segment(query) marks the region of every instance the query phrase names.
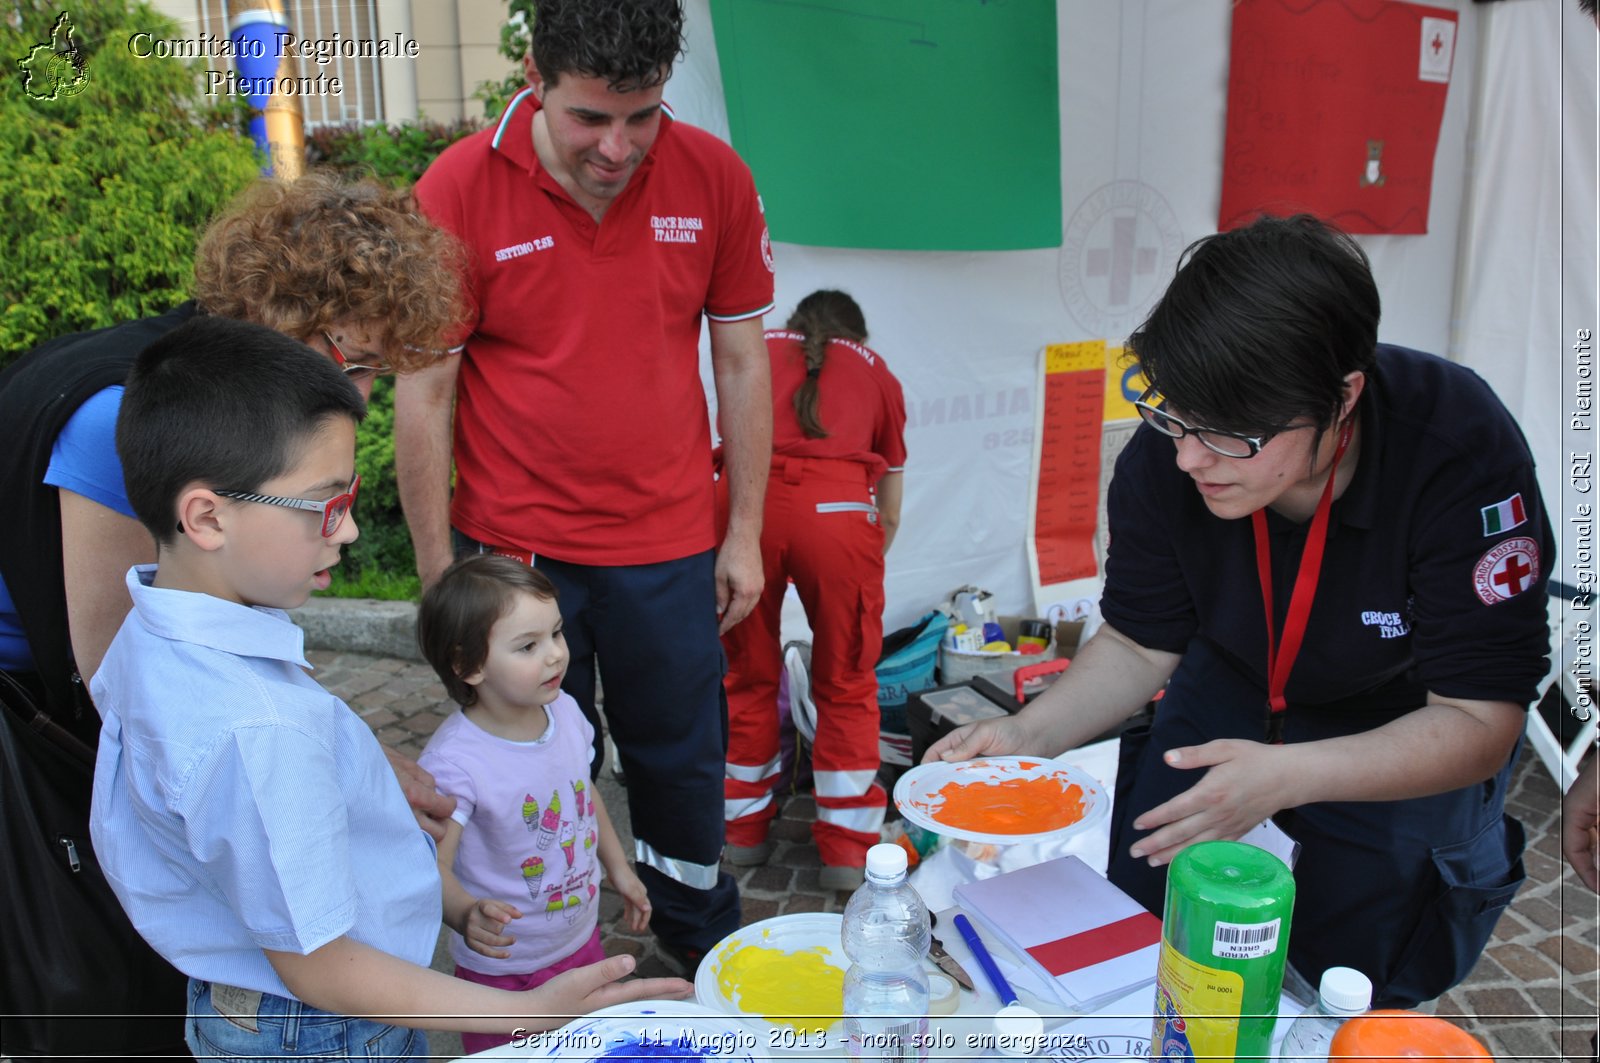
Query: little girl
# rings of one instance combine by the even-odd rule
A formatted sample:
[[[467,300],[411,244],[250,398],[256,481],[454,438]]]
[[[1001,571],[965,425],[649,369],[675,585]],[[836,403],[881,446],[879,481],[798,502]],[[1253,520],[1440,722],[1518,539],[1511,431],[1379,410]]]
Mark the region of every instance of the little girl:
[[[575,701],[560,688],[569,658],[553,583],[538,570],[504,557],[477,554],[454,563],[423,597],[418,618],[418,644],[461,709],[443,723],[419,758],[442,792],[456,799],[456,809],[437,853],[444,886],[444,920],[453,931],[451,948],[458,978],[501,989],[532,989],[564,971],[604,959],[598,927],[598,884],[600,867],[625,901],[627,926],[636,932],[646,928],[651,911],[645,888],[628,863],[596,787],[587,779],[593,733]],[[463,1047],[469,1054],[511,1041],[505,1036],[462,1034]]]

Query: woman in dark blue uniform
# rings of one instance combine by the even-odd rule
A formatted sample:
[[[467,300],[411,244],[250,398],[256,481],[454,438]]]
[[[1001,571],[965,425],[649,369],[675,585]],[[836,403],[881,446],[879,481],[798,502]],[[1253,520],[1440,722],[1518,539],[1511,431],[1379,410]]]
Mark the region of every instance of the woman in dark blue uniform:
[[[1161,911],[1167,863],[1187,843],[1239,836],[1269,817],[1302,846],[1289,960],[1313,986],[1327,966],[1353,966],[1373,979],[1375,1006],[1404,1007],[1435,997],[1467,976],[1522,877],[1522,828],[1504,813],[1504,794],[1527,707],[1546,668],[1545,577],[1554,551],[1526,443],[1510,414],[1476,374],[1435,356],[1376,343],[1380,301],[1364,253],[1346,236],[1307,216],[1268,219],[1196,242],[1150,319],[1129,339],[1150,387],[1139,403],[1145,423],[1119,457],[1109,496],[1110,547],[1102,609],[1106,622],[1058,683],[1017,716],[961,728],[929,750],[929,759],[959,760],[986,753],[1057,753],[1093,738],[1167,688],[1150,730],[1124,737],[1107,876],[1153,911]]]

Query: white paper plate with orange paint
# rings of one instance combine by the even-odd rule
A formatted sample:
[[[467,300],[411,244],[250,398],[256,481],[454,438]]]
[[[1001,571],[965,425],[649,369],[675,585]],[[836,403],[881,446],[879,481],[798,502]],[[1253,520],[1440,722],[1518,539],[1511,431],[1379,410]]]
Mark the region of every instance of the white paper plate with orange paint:
[[[1002,845],[1062,839],[1091,828],[1109,813],[1111,796],[1100,782],[1072,764],[1036,757],[984,757],[959,763],[935,762],[914,767],[899,779],[894,790],[895,804],[907,821],[945,837]]]

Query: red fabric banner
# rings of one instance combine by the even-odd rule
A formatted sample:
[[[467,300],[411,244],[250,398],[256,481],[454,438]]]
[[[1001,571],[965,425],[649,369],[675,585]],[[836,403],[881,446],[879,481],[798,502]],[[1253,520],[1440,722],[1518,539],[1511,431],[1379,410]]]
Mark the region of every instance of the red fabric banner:
[[[1310,212],[1352,233],[1417,234],[1426,233],[1434,161],[1456,44],[1457,14],[1450,10],[1391,0],[1236,0],[1233,13],[1223,184],[1218,226],[1223,231],[1246,224],[1260,213]]]

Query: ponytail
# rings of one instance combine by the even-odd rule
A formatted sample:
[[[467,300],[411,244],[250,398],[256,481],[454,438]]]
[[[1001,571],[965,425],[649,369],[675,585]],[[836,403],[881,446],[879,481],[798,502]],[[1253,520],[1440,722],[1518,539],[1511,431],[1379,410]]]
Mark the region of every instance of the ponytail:
[[[803,334],[802,347],[806,365],[806,379],[794,395],[793,407],[803,432],[809,438],[826,438],[828,434],[819,420],[819,379],[829,344],[836,339],[847,339],[860,343],[867,339],[867,330],[861,309],[848,294],[835,290],[818,290],[802,299],[787,322],[787,328]]]

